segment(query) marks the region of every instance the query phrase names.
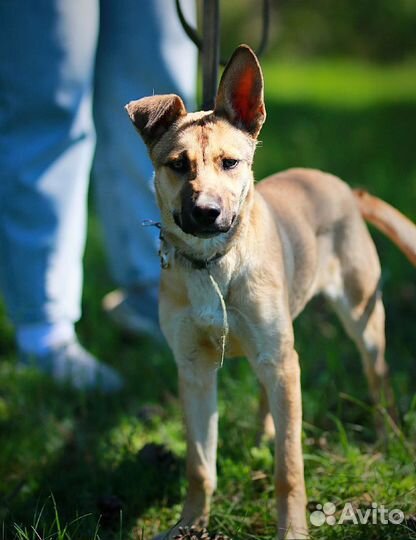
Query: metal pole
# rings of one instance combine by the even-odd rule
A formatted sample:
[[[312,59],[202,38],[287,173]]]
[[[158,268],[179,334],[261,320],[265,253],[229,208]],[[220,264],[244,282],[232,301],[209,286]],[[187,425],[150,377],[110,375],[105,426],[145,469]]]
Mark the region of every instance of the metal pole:
[[[203,29],[202,52],[202,71],[203,83],[202,87],[203,93],[203,110],[211,110],[214,106],[218,82],[220,38],[219,0],[203,0]]]

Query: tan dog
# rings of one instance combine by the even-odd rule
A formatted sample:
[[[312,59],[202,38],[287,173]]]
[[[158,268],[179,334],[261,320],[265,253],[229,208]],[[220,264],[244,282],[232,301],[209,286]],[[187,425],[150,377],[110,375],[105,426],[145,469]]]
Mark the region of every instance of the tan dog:
[[[253,186],[252,163],[258,134],[265,119],[262,72],[254,53],[246,46],[241,46],[234,53],[222,76],[214,111],[188,113],[177,95],[152,96],[128,103],[127,109],[131,119],[147,145],[155,168],[155,185],[162,218],[162,256],[164,264],[160,292],[160,323],[178,365],[180,389],[185,415],[188,447],[187,458],[188,493],[179,525],[202,524],[208,519],[211,498],[216,486],[217,404],[216,378],[222,355],[220,346],[229,325],[226,356],[246,355],[265,388],[276,428],[276,490],[280,538],[307,538],[306,502],[301,441],[301,394],[298,356],[295,350],[292,321],[315,294],[323,293],[334,307],[360,351],[373,397],[377,401],[387,394],[387,366],[384,359],[384,310],[379,290],[380,270],[379,260],[361,213],[381,228],[416,262],[416,226],[386,204],[364,193],[353,194],[348,185],[335,177],[316,170],[295,169],[276,174]],[[178,527],[159,538],[174,538]]]

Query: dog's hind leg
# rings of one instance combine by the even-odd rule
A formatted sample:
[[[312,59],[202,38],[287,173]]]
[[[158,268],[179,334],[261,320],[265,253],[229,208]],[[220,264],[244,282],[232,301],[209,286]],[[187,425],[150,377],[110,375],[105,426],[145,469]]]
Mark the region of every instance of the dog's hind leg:
[[[256,437],[256,444],[260,445],[263,440],[270,441],[274,439],[275,435],[275,427],[269,404],[266,390],[261,383],[260,388],[259,410],[258,415],[259,424],[258,431]]]
[[[397,412],[394,404],[394,400],[389,378],[389,370],[385,358],[385,333],[384,328],[385,314],[380,291],[376,290],[371,296],[354,306],[350,303],[348,296],[331,302],[346,331],[356,344],[360,353],[371,396],[376,406],[380,405],[387,410],[394,420],[397,420]],[[383,424],[379,415],[376,415],[376,424],[379,431]]]
[[[361,221],[354,223],[354,239],[349,242],[350,235],[346,239],[341,256],[340,274],[337,287],[330,286],[324,293],[334,308],[348,334],[356,344],[361,356],[364,370],[369,386],[371,396],[375,404],[384,406],[395,419],[397,415],[394,404],[393,395],[389,381],[388,366],[385,360],[385,312],[379,287],[380,279],[380,267],[377,254],[373,243],[365,226]],[[380,426],[380,416],[376,422]]]

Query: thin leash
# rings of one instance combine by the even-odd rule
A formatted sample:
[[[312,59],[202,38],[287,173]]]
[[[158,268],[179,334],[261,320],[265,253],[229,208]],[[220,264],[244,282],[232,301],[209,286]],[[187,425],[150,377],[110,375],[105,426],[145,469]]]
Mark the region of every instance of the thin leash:
[[[217,282],[207,266],[207,271],[212,285],[220,301],[222,312],[223,320],[222,333],[220,337],[221,341],[221,355],[220,368],[224,367],[223,366],[225,355],[227,340],[229,332],[229,327],[227,310],[225,300],[223,296],[219,286]]]
[[[195,268],[199,270],[206,270],[211,284],[220,302],[222,313],[223,322],[222,326],[222,330],[220,338],[220,347],[221,353],[220,368],[223,367],[226,349],[227,340],[229,332],[229,324],[226,303],[218,283],[210,270],[211,264],[221,257],[216,256],[211,259],[203,261],[198,261],[201,263]],[[159,229],[159,238],[161,243],[159,251],[159,255],[162,269],[166,269],[169,267],[171,251],[166,245],[166,240],[163,234],[163,228],[161,222],[158,222],[148,219],[142,221],[141,226],[146,227],[152,226]],[[195,260],[185,257],[191,264],[195,264]]]

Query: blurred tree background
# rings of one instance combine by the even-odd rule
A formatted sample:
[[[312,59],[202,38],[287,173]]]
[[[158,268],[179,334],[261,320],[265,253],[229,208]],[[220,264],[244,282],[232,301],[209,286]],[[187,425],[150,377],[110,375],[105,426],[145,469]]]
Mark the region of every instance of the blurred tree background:
[[[307,58],[312,56],[327,57],[353,57],[383,63],[399,62],[416,57],[416,1],[409,0],[272,0],[272,33],[268,55],[275,56],[297,58]],[[240,0],[237,2],[221,1],[222,45],[224,56],[230,54],[237,44],[246,42],[255,47],[259,40],[261,24],[261,0]]]

